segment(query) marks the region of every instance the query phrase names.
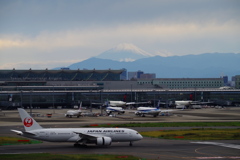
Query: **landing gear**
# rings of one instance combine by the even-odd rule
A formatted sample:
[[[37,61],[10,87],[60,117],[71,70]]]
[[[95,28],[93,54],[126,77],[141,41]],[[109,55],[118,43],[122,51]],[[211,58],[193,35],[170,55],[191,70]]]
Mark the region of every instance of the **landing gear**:
[[[74,147],[87,147],[87,145],[86,144],[82,144],[76,143],[75,142]]]
[[[133,144],[130,140],[129,146],[132,146]]]
[[[76,144],[75,142],[74,147],[79,147],[81,145],[77,143]]]

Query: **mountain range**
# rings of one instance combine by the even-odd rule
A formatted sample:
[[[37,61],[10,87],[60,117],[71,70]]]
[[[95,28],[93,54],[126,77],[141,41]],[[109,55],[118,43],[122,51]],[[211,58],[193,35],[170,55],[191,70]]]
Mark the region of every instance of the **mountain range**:
[[[131,44],[121,44],[116,47],[100,54],[99,55],[77,63],[72,64],[67,68],[74,69],[86,69],[93,70],[91,69],[102,70],[109,69],[116,70],[125,68],[129,72],[141,70],[145,73],[156,73],[156,78],[218,78],[225,75],[230,76],[240,75],[240,54],[230,53],[207,53],[196,55],[175,56],[163,57],[155,54],[155,56],[144,51]]]

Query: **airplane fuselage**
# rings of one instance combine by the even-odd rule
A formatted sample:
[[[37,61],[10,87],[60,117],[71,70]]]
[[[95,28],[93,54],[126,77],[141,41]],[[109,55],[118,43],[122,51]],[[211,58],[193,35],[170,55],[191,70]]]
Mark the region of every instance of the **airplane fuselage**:
[[[81,110],[68,110],[66,114],[64,115],[67,117],[77,116],[78,118],[81,114]]]
[[[179,105],[189,106],[190,105],[192,101],[188,100],[190,101],[175,101],[175,103],[178,107],[178,105],[181,106]]]
[[[158,116],[161,111],[160,109],[151,107],[138,107],[136,112],[135,113],[136,115],[141,116],[145,116],[145,114],[153,115],[154,117]]]
[[[126,104],[126,102],[120,101],[109,101],[109,105],[112,106],[116,107],[119,106],[125,106]]]
[[[125,110],[121,107],[107,107],[106,111],[109,115],[110,114],[113,112],[121,114],[125,113]]]
[[[78,133],[84,134],[92,136],[103,137],[110,137],[112,142],[123,142],[136,141],[142,139],[142,136],[137,132],[133,130],[124,128],[47,128],[45,129],[41,129],[30,131],[26,133],[23,132],[23,136],[30,138],[44,141],[55,142],[73,142],[80,141],[81,139]]]

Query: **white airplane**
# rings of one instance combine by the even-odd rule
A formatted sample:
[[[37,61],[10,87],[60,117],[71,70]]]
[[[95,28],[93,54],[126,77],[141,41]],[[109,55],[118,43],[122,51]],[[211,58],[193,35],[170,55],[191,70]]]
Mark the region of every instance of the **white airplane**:
[[[109,105],[112,106],[117,107],[129,105],[138,104],[145,104],[150,102],[131,102],[117,101],[109,101]]]
[[[116,101],[107,101],[105,102],[106,110],[107,114],[110,115],[112,113],[124,114],[125,112],[125,110],[120,106],[123,106],[135,104],[145,104],[150,102],[132,102]]]
[[[145,115],[153,115],[153,117],[157,117],[159,114],[160,113],[166,113],[174,111],[172,110],[161,110],[160,107],[160,102],[159,100],[158,105],[157,107],[138,107],[136,113],[135,111],[135,115],[145,117]]]
[[[190,107],[194,109],[200,109],[203,107],[200,105],[206,105],[212,103],[210,102],[203,102],[199,101],[185,100],[185,101],[183,100],[181,101],[175,101],[176,109],[184,109],[188,107]]]
[[[68,110],[66,114],[65,113],[65,117],[73,118],[71,117],[76,116],[78,119],[81,115],[82,111],[81,110],[82,106],[82,102],[81,102],[78,110]]]
[[[109,115],[112,113],[124,114],[125,112],[125,111],[122,107],[118,107],[109,105],[108,101],[107,103],[106,101],[106,107],[107,105],[106,109],[106,113]]]
[[[193,101],[189,100],[183,101],[184,100],[180,101],[175,101],[176,109],[184,109],[189,106],[190,106]]]
[[[219,87],[219,89],[227,90],[228,89],[235,89],[233,87],[227,86],[222,86],[224,87]]]
[[[107,146],[111,145],[112,142],[130,142],[129,145],[132,146],[132,142],[135,141],[141,140],[143,137],[136,131],[131,129],[123,128],[44,128],[39,125],[24,109],[20,108],[18,108],[19,113],[23,123],[25,130],[26,131],[10,130],[20,135],[28,138],[35,139],[44,141],[55,142],[75,142],[74,146],[76,147],[79,146],[89,144],[95,144],[101,146]]]

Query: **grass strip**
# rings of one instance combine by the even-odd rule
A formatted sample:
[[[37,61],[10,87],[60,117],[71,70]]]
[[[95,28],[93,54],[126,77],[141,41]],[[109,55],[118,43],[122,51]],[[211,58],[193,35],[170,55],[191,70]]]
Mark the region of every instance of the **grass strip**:
[[[240,126],[240,122],[160,122],[156,123],[135,123],[117,124],[101,124],[97,126],[99,127],[210,127],[233,126]],[[86,127],[94,127],[90,125],[86,125],[88,126],[83,126]]]
[[[15,137],[0,137],[0,146],[5,145],[9,145],[24,144],[34,144],[43,143],[40,141],[34,140],[30,140],[25,138]]]
[[[163,139],[171,139],[190,140],[239,140],[240,138],[240,129],[222,129],[200,128],[197,129],[179,130],[164,130],[154,131],[140,132],[140,134],[146,137],[160,138]]]
[[[81,159],[86,160],[117,160],[121,159],[128,160],[133,160],[140,159],[140,158],[129,155],[116,155],[98,154],[70,154],[59,154],[41,153],[34,153],[32,154],[8,154],[0,155],[0,159],[9,160],[24,160],[28,159],[41,160],[77,160]]]

